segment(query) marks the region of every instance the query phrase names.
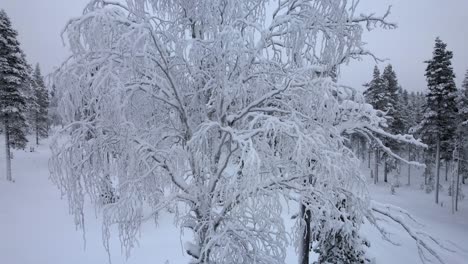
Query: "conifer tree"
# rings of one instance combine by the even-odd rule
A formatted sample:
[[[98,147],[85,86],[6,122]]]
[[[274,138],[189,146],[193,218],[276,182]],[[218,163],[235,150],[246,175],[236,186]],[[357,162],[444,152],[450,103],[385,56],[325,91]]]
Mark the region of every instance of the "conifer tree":
[[[400,112],[398,111],[399,95],[398,97],[399,87],[397,77],[395,72],[391,64],[388,64],[385,68],[382,75],[383,87],[382,93],[383,103],[383,107],[378,109],[387,112],[388,122],[388,132],[396,134],[401,134],[403,130],[403,126]]]
[[[373,76],[372,80],[368,83],[364,85],[367,89],[363,92],[366,102],[373,106],[374,109],[380,110],[384,108],[385,103],[383,99],[383,95],[384,83],[380,73],[379,67],[375,66],[373,72]],[[374,183],[378,183],[379,173],[379,164],[380,160],[379,149],[373,145],[371,148],[374,148],[374,164],[375,166],[373,171]],[[369,158],[370,161],[370,155]]]
[[[424,110],[424,114],[420,129],[421,136],[424,141],[429,147],[428,157],[432,159],[435,153],[436,173],[436,196],[435,200],[437,204],[439,200],[440,158],[449,159],[453,148],[452,141],[455,133],[457,108],[456,103],[456,88],[454,80],[455,76],[451,64],[453,53],[445,48],[447,45],[437,38],[435,42],[433,57],[431,60],[426,61],[427,65],[426,74],[429,92],[426,97],[426,105]]]
[[[367,84],[363,85],[368,88],[364,91],[364,96],[365,98],[367,103],[371,104],[374,108],[375,109],[383,109],[384,105],[382,94],[384,84],[382,79],[381,76],[379,68],[376,65],[374,68],[372,80]]]
[[[48,92],[45,86],[43,78],[40,69],[39,64],[37,64],[33,76],[33,82],[35,103],[35,107],[33,111],[34,115],[33,125],[34,127],[36,142],[37,146],[39,143],[39,139],[44,138],[48,136],[48,119],[49,97]]]
[[[401,132],[405,134],[412,134],[412,128],[415,124],[414,122],[415,120],[413,112],[414,110],[415,112],[414,103],[411,99],[410,95],[407,90],[400,87],[399,91],[398,106],[398,110],[401,122]],[[407,159],[412,160],[411,152],[412,152],[411,146],[408,144],[404,147],[407,151]],[[407,174],[408,178],[407,184],[410,185],[411,183],[411,165],[407,164]]]
[[[11,163],[10,148],[25,148],[27,141],[25,134],[26,124],[24,115],[25,109],[25,101],[21,89],[27,77],[27,66],[24,55],[16,38],[18,33],[13,29],[10,21],[5,11],[0,10],[0,120],[3,126],[2,131],[5,137],[5,141],[7,180],[12,181],[11,170]]]
[[[399,114],[401,118],[402,127],[401,130],[405,133],[411,133],[410,130],[415,124],[414,121],[415,121],[413,112],[414,110],[414,106],[413,101],[411,101],[410,95],[408,91],[405,89],[401,88],[399,93],[400,95],[398,100],[398,104]]]
[[[387,122],[388,126],[385,130],[390,133],[395,134],[404,134],[404,126],[401,114],[399,107],[399,92],[400,88],[398,82],[396,74],[391,64],[390,64],[385,67],[382,76],[383,86],[381,98],[382,98],[382,106],[379,110],[386,112]],[[388,155],[384,152],[383,156],[384,164],[384,182],[388,182],[388,172],[396,168],[396,161],[393,159],[389,159]],[[399,151],[399,144],[393,140],[386,140],[386,145],[392,146],[393,151]]]
[[[398,82],[395,71],[391,65],[386,66],[382,75],[381,76],[377,65],[374,69],[373,78],[371,82],[365,86],[369,87],[364,93],[367,102],[372,105],[374,108],[386,113],[387,123],[386,131],[393,134],[402,134],[404,129],[403,126],[404,126],[401,114],[398,110],[399,108],[399,99],[398,92],[400,88]],[[384,182],[388,182],[388,178],[387,176],[389,171],[395,168],[396,164],[395,160],[389,160],[387,155],[384,151],[382,157],[384,161]],[[395,151],[398,149],[396,142],[391,142],[391,140],[384,140],[386,145],[391,145]],[[377,153],[376,158],[380,159],[379,155]],[[378,167],[376,165],[376,176],[377,174]]]
[[[59,100],[55,85],[52,85],[49,98],[49,106],[48,113],[49,127],[52,126],[56,126],[62,124],[61,116],[60,115],[58,111],[58,102]]]
[[[462,181],[463,185],[468,174],[468,161],[467,163],[468,157],[468,124],[468,70],[467,70],[461,89],[459,92],[458,103],[459,112],[458,131],[458,150],[460,151],[459,156],[460,162],[459,167],[460,165],[460,172],[462,175]]]

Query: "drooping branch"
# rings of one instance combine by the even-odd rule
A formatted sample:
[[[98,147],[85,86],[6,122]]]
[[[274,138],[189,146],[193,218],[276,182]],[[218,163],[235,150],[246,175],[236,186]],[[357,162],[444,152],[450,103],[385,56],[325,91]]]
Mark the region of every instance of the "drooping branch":
[[[373,201],[371,204],[371,209],[374,215],[375,214],[381,215],[401,226],[405,231],[416,243],[421,261],[424,263],[431,263],[431,258],[435,258],[440,264],[446,264],[446,263],[440,254],[440,249],[451,253],[456,253],[457,251],[451,247],[442,242],[437,238],[421,230],[411,227],[411,225],[404,220],[405,215],[412,221],[421,225],[411,216],[404,210],[395,206],[386,205]],[[385,237],[386,234],[380,226],[374,221],[370,221]],[[429,243],[434,243],[436,247],[433,246]]]

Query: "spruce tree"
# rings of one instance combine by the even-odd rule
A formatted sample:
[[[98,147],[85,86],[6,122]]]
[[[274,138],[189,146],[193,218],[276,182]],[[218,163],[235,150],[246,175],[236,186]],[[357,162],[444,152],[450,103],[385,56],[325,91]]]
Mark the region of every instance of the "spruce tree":
[[[429,92],[426,97],[426,102],[423,119],[421,125],[420,131],[423,141],[429,146],[427,162],[431,162],[435,153],[436,173],[436,196],[435,200],[437,204],[439,200],[440,158],[448,159],[451,157],[451,153],[453,149],[453,139],[455,134],[457,109],[456,102],[456,88],[454,80],[455,76],[451,64],[453,53],[445,48],[447,45],[437,38],[435,42],[435,46],[432,59],[427,61],[426,75]]]
[[[382,80],[381,76],[380,71],[376,65],[374,68],[372,81],[367,84],[363,85],[367,88],[364,92],[364,96],[365,98],[367,103],[371,104],[374,108],[375,109],[381,109],[384,107],[384,103],[382,95],[382,92],[384,88],[383,78]]]
[[[401,131],[405,134],[411,134],[410,129],[415,125],[414,120],[414,114],[412,113],[414,108],[413,102],[412,102],[409,94],[407,90],[403,89],[401,89],[399,98],[398,103],[398,110],[400,114],[402,126]]]
[[[468,114],[468,69],[467,71],[464,80],[462,84],[462,88],[459,92],[458,103],[459,112],[458,131],[458,143],[457,147],[459,151],[460,164],[459,162],[460,169],[460,173],[462,174],[462,181],[463,185],[468,174]]]
[[[56,89],[54,85],[52,85],[49,98],[50,98],[48,113],[49,127],[52,126],[57,126],[62,124],[61,116],[60,116],[58,108],[59,99],[58,96]]]
[[[35,107],[33,111],[34,115],[34,124],[33,122],[37,146],[39,143],[39,139],[44,138],[48,136],[48,119],[49,97],[48,92],[45,86],[43,78],[40,69],[39,64],[37,64],[33,75],[33,83],[34,91]]]
[[[10,21],[5,11],[0,10],[0,120],[3,125],[2,131],[5,136],[5,144],[7,168],[7,180],[12,181],[11,170],[11,163],[10,148],[25,148],[27,141],[25,134],[26,124],[24,115],[25,109],[25,101],[21,89],[27,77],[26,64],[23,53],[17,40],[17,32],[13,29]]]
[[[373,71],[373,76],[372,80],[368,83],[364,85],[367,89],[363,92],[366,102],[373,106],[373,108],[379,110],[383,109],[385,103],[383,95],[384,83],[383,79],[381,77],[380,71],[376,65]],[[374,148],[374,155],[375,167],[373,171],[374,184],[378,182],[379,174],[379,162],[380,158],[379,149],[375,143],[374,146],[369,148]],[[370,155],[369,158],[370,161]]]
[[[403,132],[404,128],[402,123],[401,114],[398,109],[399,97],[399,89],[400,89],[395,71],[393,69],[392,65],[388,64],[385,68],[382,75],[383,85],[382,95],[383,103],[383,107],[378,109],[387,112],[388,122],[388,131],[394,134],[398,134]]]
[[[402,114],[399,110],[399,94],[398,92],[400,88],[398,82],[395,71],[393,69],[392,65],[386,66],[382,75],[381,76],[377,65],[374,69],[373,78],[371,82],[365,86],[369,87],[364,93],[366,99],[373,107],[386,113],[388,127],[384,128],[387,132],[394,134],[403,134],[404,126],[402,118]],[[389,158],[387,154],[383,153],[382,157],[384,161],[384,182],[388,182],[388,172],[396,168],[396,161]],[[385,145],[393,146],[393,150],[398,151],[398,144],[387,139],[383,141]]]

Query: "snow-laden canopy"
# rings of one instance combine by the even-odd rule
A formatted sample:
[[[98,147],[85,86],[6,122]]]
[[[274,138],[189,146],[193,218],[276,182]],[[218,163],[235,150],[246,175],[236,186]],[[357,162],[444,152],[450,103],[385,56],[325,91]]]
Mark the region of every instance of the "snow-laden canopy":
[[[103,232],[107,249],[111,225],[118,225],[120,239],[127,252],[133,247],[142,222],[156,218],[162,209],[174,210],[179,225],[192,231],[195,238],[185,246],[195,263],[283,263],[288,241],[282,218],[282,198],[300,203],[315,217],[310,224],[316,235],[343,231],[352,233],[372,211],[365,183],[357,167],[357,160],[346,144],[346,133],[360,133],[382,145],[376,134],[424,147],[412,137],[385,133],[382,129],[385,125],[384,115],[365,103],[353,89],[339,85],[331,80],[339,65],[357,56],[369,54],[363,47],[361,36],[364,26],[370,29],[376,26],[395,27],[382,17],[355,15],[357,2],[344,0],[289,0],[281,1],[259,0],[231,0],[209,1],[183,0],[143,0],[113,1],[93,0],[86,7],[82,16],[69,22],[64,31],[73,54],[56,74],[55,83],[61,102],[59,107],[66,125],[55,138],[51,163],[52,178],[67,196],[77,225],[83,227],[83,203],[87,195],[104,213]],[[297,225],[300,231],[305,225],[301,216]],[[103,193],[111,194],[112,199],[103,201]],[[303,235],[299,230],[295,235],[299,241]]]

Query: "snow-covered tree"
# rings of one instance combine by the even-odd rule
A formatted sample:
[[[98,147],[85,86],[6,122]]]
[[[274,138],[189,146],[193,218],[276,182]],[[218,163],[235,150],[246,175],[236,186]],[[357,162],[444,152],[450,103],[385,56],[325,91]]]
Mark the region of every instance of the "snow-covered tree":
[[[174,208],[177,225],[193,234],[193,240],[185,243],[185,249],[195,263],[284,263],[287,235],[281,214],[283,197],[301,208],[294,234],[301,261],[308,260],[313,234],[321,233],[318,243],[324,248],[328,237],[343,237],[348,248],[357,248],[358,236],[349,237],[350,224],[357,233],[365,218],[374,220],[365,181],[359,171],[356,158],[345,142],[348,135],[358,133],[374,140],[385,151],[396,157],[376,135],[380,135],[420,146],[425,146],[410,136],[395,136],[380,129],[386,122],[383,112],[373,109],[352,89],[339,85],[330,78],[336,67],[352,58],[366,54],[361,39],[363,24],[370,28],[377,26],[394,27],[382,17],[355,15],[357,2],[342,0],[242,0],[206,1],[184,0],[130,0],[125,3],[93,0],[86,7],[82,17],[69,21],[65,30],[73,54],[56,74],[55,80],[64,126],[52,143],[53,156],[51,161],[52,179],[66,195],[78,226],[84,226],[84,201],[86,195],[102,210],[105,247],[109,249],[110,226],[117,225],[121,242],[127,253],[134,246],[140,226],[145,221],[157,219],[158,213],[165,208]],[[117,202],[102,203],[102,192],[111,189]],[[437,255],[434,251],[418,242],[421,251]]]
[[[384,81],[381,76],[379,68],[375,65],[373,72],[373,76],[372,80],[368,83],[364,85],[367,89],[364,92],[364,96],[366,100],[367,103],[371,104],[374,108],[374,109],[378,109],[380,110],[384,108],[385,107],[384,94]]]
[[[458,122],[457,131],[456,146],[458,162],[459,169],[459,173],[462,178],[462,183],[465,183],[465,178],[468,177],[468,139],[467,137],[468,129],[468,70],[463,81],[462,86],[458,93],[457,104],[459,110],[458,115]]]
[[[404,133],[410,133],[410,129],[415,125],[415,118],[412,112],[413,110],[414,105],[412,101],[411,100],[409,92],[405,89],[401,88],[399,92],[398,106],[398,110],[401,117],[402,126],[401,131]]]
[[[401,115],[398,108],[399,100],[399,86],[396,74],[391,64],[390,64],[385,67],[381,77],[383,81],[384,85],[384,90],[382,95],[384,104],[383,108],[377,108],[387,113],[386,115],[388,119],[389,118],[387,131],[393,134],[403,134],[404,129],[403,127]]]
[[[387,122],[384,130],[392,134],[404,134],[403,122],[399,106],[399,87],[395,71],[390,64],[385,67],[383,74],[381,75],[377,66],[374,67],[373,78],[369,83],[364,86],[367,88],[364,93],[367,102],[371,104],[374,108],[386,113]],[[382,158],[384,162],[384,181],[388,182],[387,176],[389,171],[393,170],[395,168],[396,164],[395,160],[388,157],[388,155],[383,151],[381,156],[377,148],[375,154],[376,166],[374,175],[376,182],[378,178],[378,164],[380,159]],[[385,139],[384,144],[392,147],[393,152],[398,150],[398,143],[389,139]]]
[[[33,78],[34,103],[34,107],[32,110],[33,116],[33,120],[32,127],[33,125],[37,146],[39,143],[39,139],[44,138],[48,136],[48,127],[49,123],[48,116],[49,100],[49,96],[48,91],[45,85],[43,77],[40,70],[39,64],[37,64],[34,71]]]
[[[438,203],[439,193],[440,167],[440,159],[443,158],[446,160],[450,159],[453,148],[453,139],[456,127],[457,108],[456,103],[456,86],[455,86],[453,69],[451,65],[451,60],[453,56],[452,52],[446,49],[447,45],[438,38],[436,40],[432,59],[425,62],[428,64],[425,75],[427,79],[429,92],[426,97],[426,103],[423,120],[420,126],[419,131],[424,142],[430,146],[428,155],[430,158],[428,162],[435,161],[436,164],[436,181],[435,185],[436,191],[436,203]],[[435,153],[435,160],[433,158]]]
[[[385,107],[384,94],[385,85],[384,81],[381,76],[379,68],[375,65],[373,72],[373,76],[372,80],[368,83],[364,85],[367,89],[364,91],[364,95],[366,102],[373,106],[374,109],[382,109]],[[374,153],[374,164],[375,166],[372,172],[374,179],[374,183],[377,183],[379,178],[380,151],[377,144],[373,142],[369,146],[373,149]],[[370,162],[370,155],[369,160]]]
[[[50,99],[48,112],[49,128],[52,126],[57,126],[62,124],[61,116],[60,115],[58,111],[58,104],[59,100],[57,96],[57,92],[55,86],[52,86],[49,97]]]
[[[0,120],[2,123],[2,132],[5,137],[6,165],[6,174],[7,180],[12,181],[11,168],[11,163],[10,148],[24,148],[27,142],[25,131],[27,126],[24,115],[25,111],[25,103],[23,94],[21,91],[27,77],[27,66],[24,55],[16,38],[18,33],[12,27],[12,25],[5,11],[0,9]]]
[[[401,111],[402,110],[399,106],[399,92],[400,86],[399,86],[396,74],[391,64],[388,64],[385,68],[382,74],[383,86],[384,87],[382,96],[383,100],[383,108],[378,110],[386,111],[386,116],[389,120],[388,121],[388,126],[386,129],[387,132],[394,134],[405,134]],[[388,172],[392,170],[396,169],[397,164],[394,159],[389,158],[385,152],[383,155],[384,163],[384,182],[388,182]],[[392,147],[392,151],[398,151],[400,148],[399,143],[391,140],[388,140],[385,144]]]
[[[399,92],[398,109],[399,115],[401,119],[401,134],[412,134],[413,132],[412,128],[416,125],[415,113],[419,111],[419,109],[416,109],[415,103],[410,95],[406,89],[400,88]],[[405,147],[407,151],[407,160],[413,160],[414,158],[412,154],[412,148],[409,144],[401,147],[404,149]],[[410,185],[411,183],[411,167],[412,166],[408,165],[407,170],[407,184]]]

